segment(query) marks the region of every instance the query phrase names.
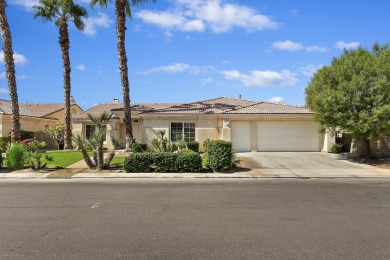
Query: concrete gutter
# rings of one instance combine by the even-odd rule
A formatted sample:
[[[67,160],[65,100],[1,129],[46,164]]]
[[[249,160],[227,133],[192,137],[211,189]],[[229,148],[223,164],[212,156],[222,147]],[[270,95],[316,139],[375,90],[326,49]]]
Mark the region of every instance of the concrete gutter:
[[[47,178],[68,179],[73,179],[120,178],[173,178],[210,178],[214,179],[219,178],[223,179],[232,178],[249,178],[253,179],[270,178],[383,178],[390,177],[390,169],[383,169],[378,168],[374,169],[295,169],[259,169],[246,172],[222,173],[135,173],[113,172],[108,173],[86,172],[79,171],[65,175],[58,174],[55,172],[48,173],[22,172],[0,173],[0,179],[43,179]]]

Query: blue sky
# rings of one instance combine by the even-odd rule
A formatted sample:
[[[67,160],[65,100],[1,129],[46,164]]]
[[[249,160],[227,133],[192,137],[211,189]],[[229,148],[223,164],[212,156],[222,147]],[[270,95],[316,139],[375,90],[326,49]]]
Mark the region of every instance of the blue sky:
[[[341,55],[343,48],[371,47],[374,42],[388,43],[390,32],[389,2],[384,0],[374,2],[367,0],[352,1],[326,0],[302,0],[298,1],[278,0],[157,0],[156,4],[151,3],[132,9],[134,20],[128,20],[126,42],[132,102],[190,102],[222,96],[241,97],[248,99],[281,102],[291,104],[305,104],[304,90],[317,68],[330,64],[332,58]],[[31,6],[39,2],[32,0],[8,0],[7,13],[13,39],[19,97],[19,102],[63,102],[62,61],[58,38],[58,28],[52,23],[44,22],[39,18],[35,19]],[[70,25],[72,94],[80,105],[85,109],[102,102],[111,102],[113,98],[122,98],[117,58],[114,3],[104,10],[98,7],[91,11],[87,0],[78,2],[87,7],[89,14],[84,32],[78,31]],[[3,61],[0,65],[0,99],[9,99]]]

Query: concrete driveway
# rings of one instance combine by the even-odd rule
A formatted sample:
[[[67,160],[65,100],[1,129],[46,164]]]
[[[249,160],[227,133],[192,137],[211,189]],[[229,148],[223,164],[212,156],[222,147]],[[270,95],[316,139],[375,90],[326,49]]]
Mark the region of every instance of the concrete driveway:
[[[308,178],[329,177],[333,178],[360,177],[390,177],[390,169],[383,169],[367,165],[351,162],[343,158],[339,155],[316,152],[258,152],[254,153],[237,153],[241,166],[248,169],[247,175],[248,174],[255,176],[282,177],[297,177]]]

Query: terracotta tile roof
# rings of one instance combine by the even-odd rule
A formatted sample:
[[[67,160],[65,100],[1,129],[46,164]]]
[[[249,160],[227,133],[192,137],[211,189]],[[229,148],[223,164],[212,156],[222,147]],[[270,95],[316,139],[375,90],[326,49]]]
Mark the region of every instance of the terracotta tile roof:
[[[260,102],[246,107],[235,109],[225,112],[225,114],[313,114],[310,110],[303,106],[297,106],[278,103],[264,102]]]
[[[202,114],[220,114],[230,110],[237,109],[248,106],[256,104],[258,102],[248,100],[235,98],[225,97],[218,98],[212,99],[192,103],[182,104],[162,109],[152,111],[148,111],[143,114],[157,114],[161,115],[166,114],[168,115],[173,114],[189,114],[193,115]]]
[[[123,111],[123,104],[119,103],[104,103],[95,106],[73,117],[75,119],[88,119],[88,114],[94,115],[98,115],[104,112],[108,112]],[[175,103],[135,103],[131,105],[133,111],[136,111],[140,113],[144,112],[151,111],[158,109],[163,109],[177,104]]]
[[[64,103],[22,103],[21,102],[20,107],[30,111],[36,116],[39,117],[44,117],[51,114],[61,110],[64,109]]]
[[[1,114],[5,114],[10,115],[12,112],[11,106],[11,102],[6,100],[0,100],[0,112]],[[19,104],[19,109],[21,117],[22,116],[25,116],[38,117],[29,110]]]
[[[219,98],[213,99],[191,103],[178,105],[162,109],[151,111],[147,111],[143,114],[172,115],[186,115],[209,114],[311,114],[311,111],[304,107],[277,103],[255,101],[228,97],[221,97]]]

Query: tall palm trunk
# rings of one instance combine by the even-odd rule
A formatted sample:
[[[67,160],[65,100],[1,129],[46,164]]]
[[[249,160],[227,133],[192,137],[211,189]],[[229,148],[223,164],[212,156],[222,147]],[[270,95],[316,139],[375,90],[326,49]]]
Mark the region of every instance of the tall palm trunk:
[[[115,4],[116,6],[116,20],[117,40],[117,44],[119,63],[120,73],[121,79],[124,110],[125,115],[124,120],[126,128],[126,150],[130,150],[130,146],[133,139],[132,126],[131,110],[130,101],[130,95],[128,75],[127,59],[125,47],[126,15],[125,10],[126,4],[126,0],[116,0]]]
[[[13,54],[12,43],[12,39],[8,22],[5,10],[6,6],[5,0],[0,0],[0,30],[2,39],[3,47],[4,58],[6,69],[6,76],[8,80],[8,85],[10,94],[12,114],[11,117],[12,126],[11,135],[11,142],[16,142],[20,141],[20,121],[19,110],[17,89],[15,68]]]
[[[63,64],[64,92],[65,114],[64,144],[64,150],[72,149],[72,141],[71,136],[72,138],[71,127],[71,116],[70,109],[71,105],[70,100],[71,86],[71,82],[70,75],[71,71],[69,53],[70,44],[68,32],[68,26],[67,21],[63,19],[59,27],[59,43],[61,48],[62,54]]]

